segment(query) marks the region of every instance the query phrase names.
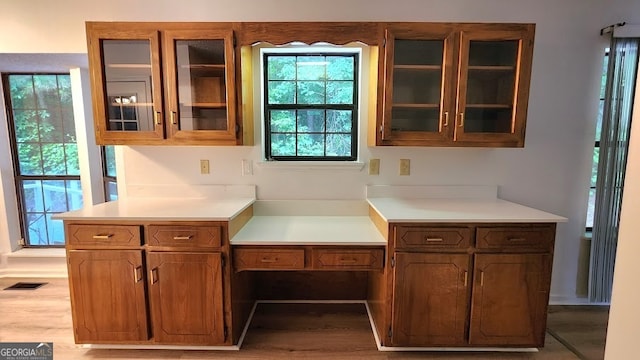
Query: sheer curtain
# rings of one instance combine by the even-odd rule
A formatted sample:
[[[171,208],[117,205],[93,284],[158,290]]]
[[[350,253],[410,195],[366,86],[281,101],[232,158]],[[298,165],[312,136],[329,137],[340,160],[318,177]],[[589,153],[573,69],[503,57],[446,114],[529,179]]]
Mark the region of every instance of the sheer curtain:
[[[592,302],[610,302],[618,235],[618,230],[629,139],[636,78],[638,67],[638,48],[640,38],[612,38],[609,55],[609,64],[607,78],[599,157],[591,251],[591,259],[589,283],[589,297]]]

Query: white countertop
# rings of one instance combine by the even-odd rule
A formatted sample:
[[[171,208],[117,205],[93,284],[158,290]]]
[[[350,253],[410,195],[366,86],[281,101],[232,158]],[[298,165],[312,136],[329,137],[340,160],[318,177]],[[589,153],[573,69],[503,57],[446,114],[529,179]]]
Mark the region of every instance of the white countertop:
[[[373,224],[368,216],[255,216],[229,241],[233,245],[337,245],[384,246],[387,242]]]
[[[211,199],[203,198],[134,198],[103,203],[78,210],[54,215],[54,219],[71,220],[127,220],[138,221],[169,220],[192,221],[228,221],[254,203],[255,198],[251,197],[244,198]]]
[[[417,199],[382,197],[366,199],[370,204],[387,222],[419,222],[423,223],[434,222],[480,222],[506,223],[515,222],[540,223],[567,222],[566,218],[511,202],[495,198],[450,199],[434,198]]]

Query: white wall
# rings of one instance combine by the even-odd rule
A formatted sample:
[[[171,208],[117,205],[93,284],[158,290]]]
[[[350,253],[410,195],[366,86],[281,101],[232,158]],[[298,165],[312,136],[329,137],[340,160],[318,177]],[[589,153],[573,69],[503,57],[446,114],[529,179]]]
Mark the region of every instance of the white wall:
[[[127,184],[257,184],[259,198],[363,198],[365,184],[498,184],[503,198],[568,217],[570,222],[559,225],[552,288],[552,297],[574,297],[579,243],[584,227],[597,103],[602,40],[598,35],[605,2],[597,0],[475,0],[394,0],[329,0],[314,2],[291,0],[267,0],[258,2],[249,0],[196,0],[177,2],[169,0],[115,0],[107,2],[89,2],[78,0],[60,0],[55,2],[38,1],[4,3],[0,18],[0,52],[85,52],[84,20],[168,21],[306,21],[368,20],[466,22],[531,22],[537,24],[525,149],[371,148],[361,147],[361,158],[365,161],[372,157],[381,158],[381,175],[369,177],[364,170],[320,170],[298,171],[266,168],[255,165],[262,153],[259,147],[224,148],[214,147],[132,147],[122,149]],[[411,176],[397,176],[399,158],[411,158]],[[240,176],[241,158],[254,161],[254,176]],[[210,159],[211,175],[199,175],[198,159]]]

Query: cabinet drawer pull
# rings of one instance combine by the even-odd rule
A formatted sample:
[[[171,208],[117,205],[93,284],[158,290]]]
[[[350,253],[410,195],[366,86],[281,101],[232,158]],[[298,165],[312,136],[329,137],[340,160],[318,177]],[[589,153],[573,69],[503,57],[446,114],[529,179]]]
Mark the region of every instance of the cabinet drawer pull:
[[[189,236],[175,236],[174,235],[173,240],[189,240],[194,236],[190,235],[187,235]]]
[[[464,271],[464,287],[467,287],[468,283],[468,271]]]
[[[273,259],[263,258],[261,260],[262,263],[273,263],[277,262],[278,259],[277,258]]]
[[[137,283],[141,281],[142,279],[142,266],[138,266],[134,268],[134,283]]]
[[[158,282],[158,272],[157,268],[153,268],[155,269],[151,269],[150,272],[151,283],[154,284]]]
[[[155,111],[154,118],[156,125],[160,125],[162,124],[161,121],[161,112],[157,111],[156,113]]]
[[[442,238],[433,238],[425,237],[426,242],[442,242],[445,240]]]
[[[508,240],[512,242],[520,242],[527,241],[527,239],[525,238],[509,238]]]
[[[448,112],[444,112],[444,121],[443,125],[444,127],[448,127],[449,121],[449,112],[447,111]]]
[[[482,271],[480,271],[480,286],[482,287],[484,284],[484,272]]]
[[[458,126],[460,127],[464,127],[464,113],[463,112],[459,113],[459,115],[460,118]]]
[[[95,239],[105,240],[108,239],[114,235],[112,234],[108,234],[104,235],[93,235],[92,238]]]
[[[357,263],[357,260],[355,259],[339,259],[339,262],[347,264],[353,264]]]
[[[170,114],[171,123],[174,125],[177,125],[176,113],[175,111],[171,111]]]

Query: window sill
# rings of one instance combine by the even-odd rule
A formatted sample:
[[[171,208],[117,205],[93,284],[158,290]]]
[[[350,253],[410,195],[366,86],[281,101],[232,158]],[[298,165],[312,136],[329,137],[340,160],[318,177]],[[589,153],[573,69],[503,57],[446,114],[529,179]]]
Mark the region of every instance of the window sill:
[[[355,161],[356,162],[348,161],[278,161],[261,161],[256,163],[259,168],[270,169],[279,169],[302,170],[331,170],[360,171],[365,167],[365,162]]]
[[[7,258],[62,258],[66,257],[66,252],[64,248],[23,248],[6,254]]]

